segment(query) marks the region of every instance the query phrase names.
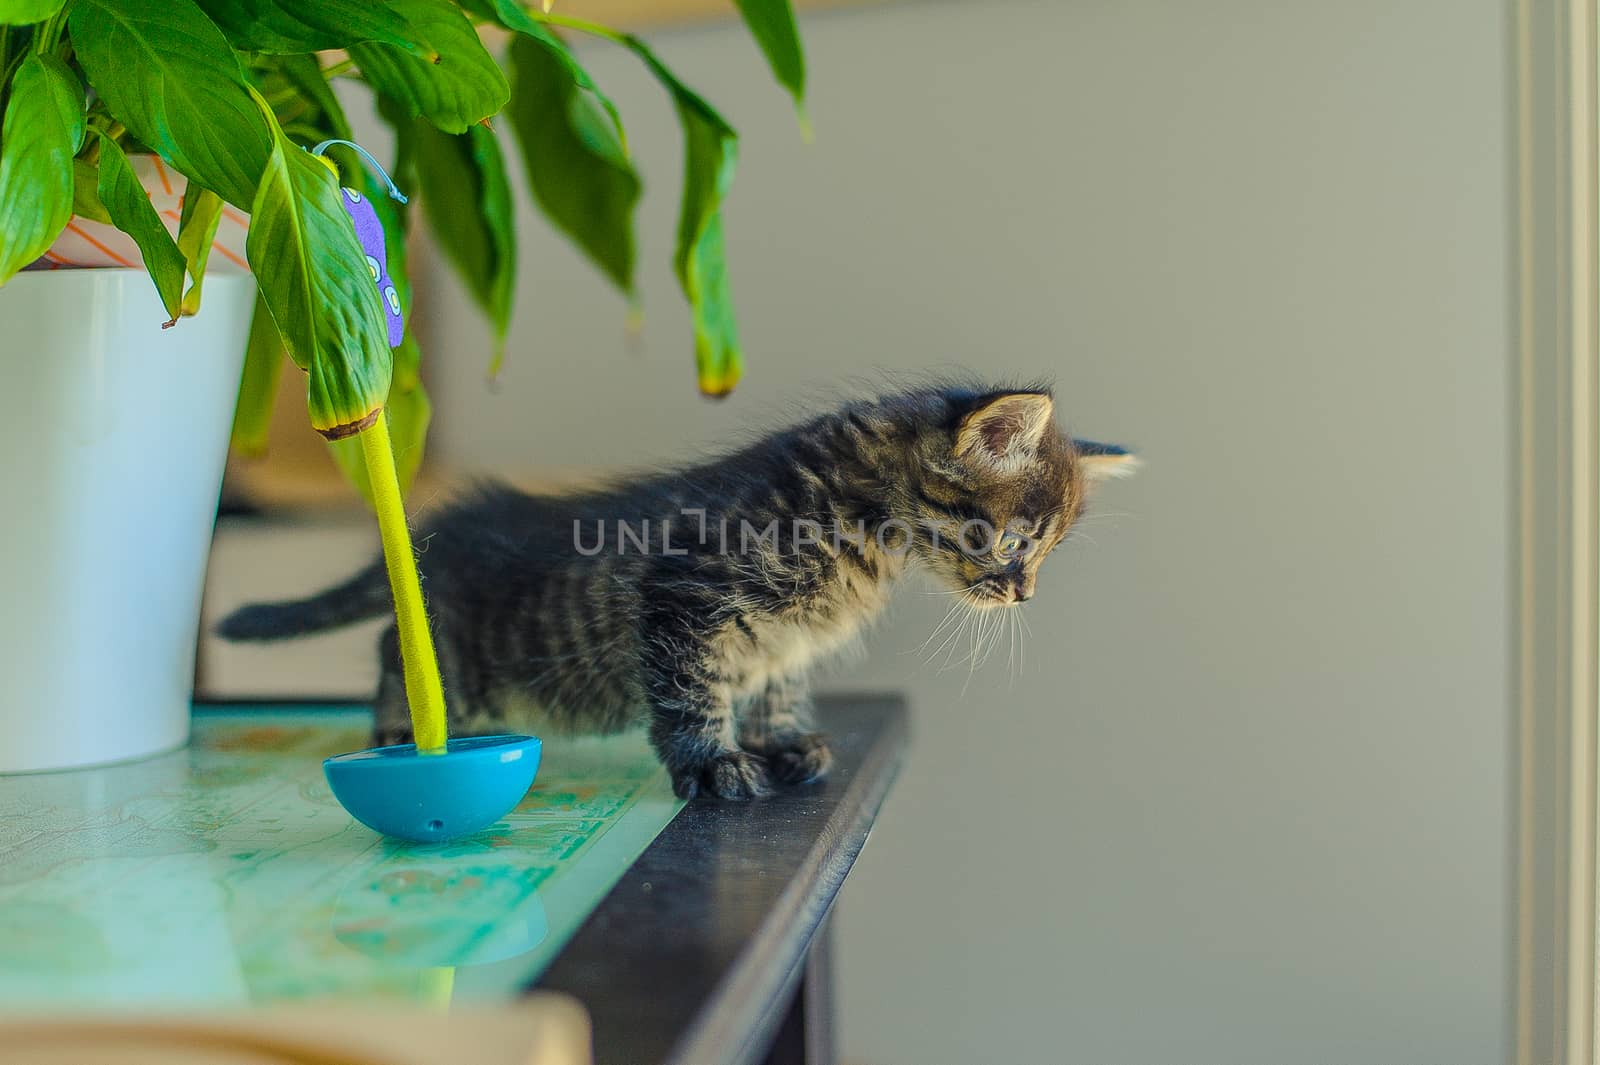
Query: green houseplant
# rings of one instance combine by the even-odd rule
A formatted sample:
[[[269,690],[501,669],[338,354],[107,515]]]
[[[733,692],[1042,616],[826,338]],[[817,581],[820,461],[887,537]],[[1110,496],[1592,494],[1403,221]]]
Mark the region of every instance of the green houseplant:
[[[633,297],[634,215],[642,184],[628,155],[623,119],[566,42],[573,33],[600,37],[635,54],[670,96],[683,131],[685,165],[673,266],[691,310],[698,385],[709,396],[728,393],[740,377],[741,357],[724,258],[721,209],[736,162],[736,132],[635,36],[509,0],[0,0],[0,287],[45,253],[75,215],[115,225],[138,245],[168,327],[199,311],[213,233],[226,210],[249,214],[246,257],[258,288],[231,436],[235,449],[259,453],[284,355],[306,374],[309,423],[332,442],[341,465],[370,497],[371,442],[356,437],[382,417],[409,477],[419,458],[429,412],[418,374],[422,351],[410,331],[392,352],[365,258],[339,201],[341,183],[367,192],[387,235],[388,270],[403,306],[411,302],[405,239],[418,211],[384,198],[384,184],[345,148],[332,148],[330,166],[303,150],[315,142],[353,137],[336,82],[363,86],[396,141],[390,173],[430,219],[436,239],[492,325],[497,366],[510,320],[516,253],[507,155],[520,155],[534,199],[544,216],[583,251],[605,278]],[[803,106],[804,62],[789,0],[735,0],[737,8],[782,86]],[[156,215],[128,160],[152,152],[188,182],[175,234]]]

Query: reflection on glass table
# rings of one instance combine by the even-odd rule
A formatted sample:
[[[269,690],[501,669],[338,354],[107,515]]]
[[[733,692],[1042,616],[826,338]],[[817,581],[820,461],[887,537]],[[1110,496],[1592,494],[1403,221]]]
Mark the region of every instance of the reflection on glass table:
[[[0,777],[0,997],[15,1007],[223,1006],[322,998],[433,1002],[492,1002],[512,998],[548,964],[586,916],[681,806],[642,737],[547,739],[543,766],[532,791],[506,819],[478,835],[445,844],[418,845],[385,840],[351,820],[332,797],[321,774],[322,757],[367,746],[368,714],[356,708],[197,709],[190,747],[156,759],[78,772]]]

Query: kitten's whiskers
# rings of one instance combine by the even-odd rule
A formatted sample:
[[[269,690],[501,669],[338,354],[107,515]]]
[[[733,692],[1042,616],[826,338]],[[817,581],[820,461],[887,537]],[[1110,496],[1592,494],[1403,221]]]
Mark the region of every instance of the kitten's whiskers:
[[[956,615],[963,604],[958,601],[951,605],[944,616],[921,645],[907,653],[921,654],[940,634]]]

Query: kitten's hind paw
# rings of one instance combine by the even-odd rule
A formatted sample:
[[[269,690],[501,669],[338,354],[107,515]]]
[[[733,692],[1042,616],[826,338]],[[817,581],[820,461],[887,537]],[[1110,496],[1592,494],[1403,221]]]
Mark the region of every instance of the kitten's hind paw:
[[[831,769],[832,755],[825,737],[817,732],[796,736],[793,740],[771,750],[763,752],[773,778],[782,784],[795,785],[812,783],[823,779]]]
[[[739,750],[724,751],[701,765],[673,773],[674,792],[682,799],[693,799],[701,793],[724,800],[742,801],[768,794],[770,790],[766,768],[762,758]]]

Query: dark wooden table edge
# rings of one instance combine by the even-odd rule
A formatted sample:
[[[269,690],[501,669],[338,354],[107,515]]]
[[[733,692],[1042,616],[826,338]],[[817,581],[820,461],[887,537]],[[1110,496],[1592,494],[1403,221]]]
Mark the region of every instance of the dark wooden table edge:
[[[904,702],[897,699],[899,711],[867,753],[838,806],[847,816],[837,835],[820,837],[805,867],[795,876],[772,910],[762,930],[772,937],[755,940],[725,976],[718,994],[685,1033],[669,1062],[673,1065],[701,1065],[710,1061],[746,1061],[766,1047],[782,1018],[793,988],[799,981],[812,940],[828,918],[840,888],[860,854],[895,779],[903,759],[908,732]],[[716,1048],[732,1046],[739,1042],[741,1051],[732,1058],[717,1056]]]
[[[626,993],[635,969],[649,969],[650,928],[639,927],[637,904],[681,847],[731,812],[717,803],[690,803],[648,846],[529,989],[562,991],[583,1001],[596,1025],[596,1065],[732,1065],[759,1060],[778,1028],[801,975],[814,937],[827,919],[839,889],[861,851],[903,760],[909,734],[906,701],[900,694],[872,693],[834,695],[818,699],[819,722],[838,740],[840,788],[827,784],[825,821],[813,829],[803,856],[786,872],[784,884],[694,1008],[692,1016],[680,1016],[663,1025],[627,1018],[615,998]],[[782,817],[785,801],[806,802],[802,794],[779,795],[746,808],[756,816]],[[606,1025],[631,1024],[626,1057],[615,1050]],[[866,720],[854,731],[850,715],[860,713]]]

